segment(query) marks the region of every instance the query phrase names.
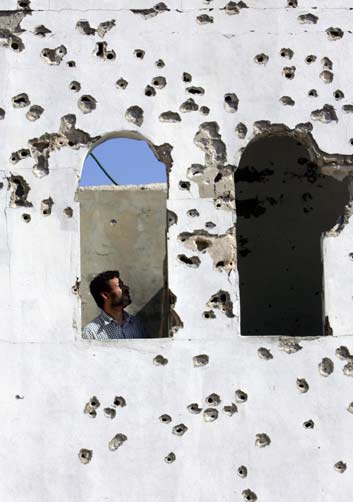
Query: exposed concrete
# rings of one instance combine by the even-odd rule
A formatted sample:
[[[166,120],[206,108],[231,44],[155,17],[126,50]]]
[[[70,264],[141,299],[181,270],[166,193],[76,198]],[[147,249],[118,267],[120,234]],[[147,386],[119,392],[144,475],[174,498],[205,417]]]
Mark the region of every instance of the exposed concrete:
[[[80,204],[81,244],[81,278],[80,291],[82,310],[82,322],[84,326],[100,312],[89,292],[89,283],[96,274],[105,270],[119,270],[124,281],[130,288],[132,303],[127,310],[142,319],[150,337],[162,336],[161,326],[167,312],[162,316],[162,308],[166,251],[166,184],[82,187],[77,191],[77,198]]]

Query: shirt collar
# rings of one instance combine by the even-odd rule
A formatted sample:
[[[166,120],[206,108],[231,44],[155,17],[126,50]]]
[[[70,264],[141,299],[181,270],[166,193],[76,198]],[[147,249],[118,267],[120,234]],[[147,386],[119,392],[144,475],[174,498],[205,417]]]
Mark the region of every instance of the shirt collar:
[[[102,310],[100,314],[100,317],[101,319],[104,323],[106,325],[110,324],[112,322],[117,322],[112,317],[103,310]],[[124,323],[127,322],[131,322],[132,320],[132,316],[130,316],[127,312],[123,311],[123,315]]]

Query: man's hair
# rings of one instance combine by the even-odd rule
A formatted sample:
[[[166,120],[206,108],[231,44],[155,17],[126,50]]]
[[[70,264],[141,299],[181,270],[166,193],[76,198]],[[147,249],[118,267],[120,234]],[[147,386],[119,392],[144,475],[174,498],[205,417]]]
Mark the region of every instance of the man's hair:
[[[103,292],[110,292],[111,288],[109,283],[110,279],[119,278],[120,275],[118,270],[113,271],[106,271],[99,274],[90,282],[89,288],[92,295],[98,307],[102,309],[104,305],[104,300],[101,294]]]

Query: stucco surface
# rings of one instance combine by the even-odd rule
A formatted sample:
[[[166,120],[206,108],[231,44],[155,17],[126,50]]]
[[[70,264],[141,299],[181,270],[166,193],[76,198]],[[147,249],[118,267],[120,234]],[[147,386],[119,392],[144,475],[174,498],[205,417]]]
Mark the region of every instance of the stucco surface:
[[[303,0],[294,8],[281,0],[236,2],[237,13],[226,11],[226,1],[172,0],[156,9],[146,0],[112,1],[32,0],[27,8],[0,16],[0,136],[0,208],[1,417],[1,498],[7,502],[56,501],[197,501],[212,500],[350,502],[352,465],[351,400],[353,312],[352,207],[348,204],[339,224],[323,239],[325,310],[332,336],[285,343],[270,337],[241,337],[237,264],[228,259],[235,244],[236,220],[233,176],[245,147],[256,137],[284,133],[306,145],[317,168],[339,179],[353,173],[351,57],[353,11],[344,0],[321,1],[319,5]],[[168,169],[168,282],[172,297],[173,339],[104,343],[81,341],[81,300],[74,286],[81,279],[79,209],[75,195],[85,155],[96,142],[112,134],[146,139]],[[214,256],[213,247],[195,243],[205,230],[213,244],[220,235],[230,245]],[[102,409],[112,406],[115,396],[123,396],[127,404],[110,420]],[[94,395],[101,403],[95,419],[83,411]],[[108,444],[117,433],[128,437],[116,451],[110,451]],[[94,452],[90,461],[84,465],[78,455],[81,448]],[[3,10],[17,10],[17,1],[7,0],[0,5]],[[212,407],[204,400],[214,392],[222,401]],[[172,433],[173,427],[182,424],[189,428],[182,436]],[[221,410],[233,402],[239,410],[231,416]],[[305,379],[309,387],[306,393],[297,388],[297,379]],[[196,402],[203,411],[193,415],[186,407]],[[240,464],[249,469],[246,479],[236,475]],[[239,404],[237,390],[247,392],[248,400]],[[163,413],[173,417],[169,425],[158,420]],[[247,134],[239,137],[238,123],[246,125]],[[72,91],[72,81],[80,82],[80,92]],[[123,88],[115,83],[122,78],[129,84]],[[308,55],[316,56],[314,63],[305,62]],[[307,96],[314,88],[319,97]],[[156,92],[145,94],[148,85]],[[180,255],[191,259],[192,267]]]

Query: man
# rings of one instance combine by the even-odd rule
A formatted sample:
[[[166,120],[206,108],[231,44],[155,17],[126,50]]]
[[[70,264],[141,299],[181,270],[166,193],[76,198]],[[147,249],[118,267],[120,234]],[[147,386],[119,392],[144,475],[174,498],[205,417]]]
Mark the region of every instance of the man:
[[[105,271],[96,276],[90,283],[90,291],[97,305],[102,310],[99,315],[84,327],[82,335],[84,339],[99,340],[137,338],[146,338],[146,334],[142,322],[135,317],[128,314],[124,310],[131,302],[128,286],[124,284],[120,276],[119,271]]]

